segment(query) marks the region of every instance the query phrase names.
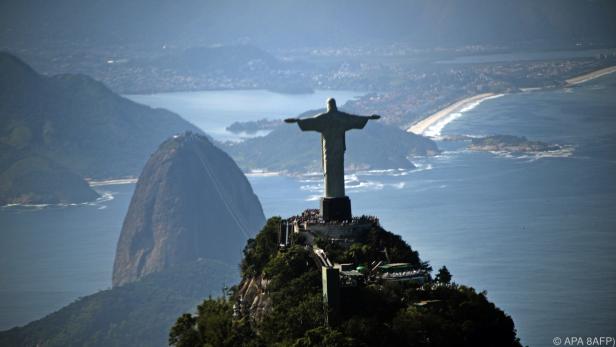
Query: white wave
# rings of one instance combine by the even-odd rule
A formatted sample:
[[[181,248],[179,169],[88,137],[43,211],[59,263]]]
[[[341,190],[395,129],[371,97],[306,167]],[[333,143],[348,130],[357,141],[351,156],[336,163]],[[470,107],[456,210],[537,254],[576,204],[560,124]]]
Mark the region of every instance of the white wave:
[[[533,157],[528,161],[534,161],[545,158],[567,158],[572,156],[574,152],[574,147],[572,146],[563,146],[563,147],[557,150],[534,153]]]
[[[428,163],[412,163],[415,165],[415,169],[410,170],[409,172],[412,173],[425,171],[430,170],[432,170],[433,167],[432,164]]]
[[[542,90],[544,88],[540,87],[527,87],[525,88],[520,88],[521,91],[527,93],[525,92],[530,92]]]
[[[319,176],[323,176],[323,173],[321,172],[316,171],[312,172],[309,172],[301,174],[300,175],[300,176],[305,177]]]
[[[317,183],[322,181],[322,179],[300,179],[299,182],[302,183]]]
[[[307,201],[316,201],[321,200],[319,199],[323,196],[319,195],[310,195],[304,200]]]
[[[358,174],[351,174],[347,175],[344,175],[344,177],[345,185],[350,184],[355,182],[359,182],[359,177],[356,175]]]
[[[102,203],[110,201],[114,199],[114,192],[106,191],[99,191],[98,193],[102,195],[94,201],[96,202],[88,203],[86,204],[91,204],[93,205]]]
[[[45,208],[54,207],[62,207],[89,206],[96,206],[114,199],[114,192],[104,191],[97,191],[100,195],[96,200],[88,202],[76,203],[68,203],[46,204],[8,204],[0,207],[3,208],[16,208],[33,209],[37,210]]]
[[[280,172],[276,171],[269,171],[261,169],[254,169],[247,173],[245,173],[245,176],[250,177],[265,177],[280,176],[281,174]]]
[[[354,192],[356,193],[381,190],[386,186],[382,183],[377,181],[361,181],[356,184],[352,185],[345,185],[345,189],[350,192]]]
[[[391,173],[402,170],[404,169],[372,169],[374,170],[361,171],[357,173],[364,174],[370,174],[377,175]]]
[[[396,189],[402,189],[406,187],[406,182],[401,182],[397,183],[391,184],[391,188],[392,187]]]
[[[19,208],[36,209],[40,209],[52,206],[54,206],[54,204],[25,204],[15,203],[13,204],[7,204],[0,207],[3,208]]]
[[[423,163],[410,160],[414,167],[413,169],[398,168],[396,169],[378,169],[362,171],[358,171],[353,174],[357,177],[352,177],[351,175],[345,176],[345,181],[349,181],[354,180],[359,176],[361,177],[366,176],[384,176],[395,177],[406,176],[412,173],[424,171],[433,169],[431,163]]]
[[[498,94],[496,95],[488,96],[484,98],[477,100],[466,105],[459,110],[451,113],[426,129],[422,134],[423,135],[428,137],[437,138],[441,136],[441,133],[444,127],[453,121],[463,116],[467,112],[472,110],[481,104],[482,102],[504,96],[506,94]]]
[[[444,151],[437,155],[433,157],[433,161],[439,162],[448,161],[468,151],[465,147],[460,149],[448,151]]]
[[[313,185],[302,185],[300,186],[300,190],[311,192],[314,192],[323,191],[323,185],[321,184],[315,184]]]
[[[358,193],[381,190],[387,187],[395,189],[402,189],[406,187],[406,182],[386,183],[375,180],[365,180],[356,175],[347,175],[345,181],[345,189],[347,192]],[[315,197],[321,197],[323,193],[323,186],[322,182],[317,184],[306,184],[300,186],[300,190],[312,193],[307,201],[317,200]]]
[[[490,135],[482,134],[465,134],[464,136],[468,138],[475,139],[480,139],[488,136]]]
[[[525,153],[515,153],[504,151],[491,151],[491,153],[500,157],[519,160],[524,160],[527,162],[533,162],[545,158],[567,158],[572,156],[575,151],[575,147],[570,145],[566,145],[556,150],[539,152]]]

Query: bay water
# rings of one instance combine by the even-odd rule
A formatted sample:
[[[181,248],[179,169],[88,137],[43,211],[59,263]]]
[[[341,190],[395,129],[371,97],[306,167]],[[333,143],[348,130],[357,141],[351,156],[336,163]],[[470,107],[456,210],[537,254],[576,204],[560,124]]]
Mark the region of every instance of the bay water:
[[[568,89],[544,90],[507,95],[485,101],[473,108],[468,108],[439,131],[444,135],[484,135],[505,134],[525,136],[529,139],[564,145],[570,150],[543,155],[519,155],[468,151],[464,142],[438,142],[443,153],[435,157],[411,159],[418,167],[412,171],[394,168],[353,173],[346,176],[347,191],[352,201],[354,213],[377,215],[386,229],[399,234],[435,268],[445,265],[452,271],[454,281],[487,291],[488,298],[513,317],[523,344],[533,346],[552,346],[554,337],[581,336],[616,336],[616,188],[616,76],[611,75]],[[0,330],[41,317],[81,296],[109,287],[115,246],[133,187],[129,185],[97,187],[114,198],[88,205],[64,207],[13,207],[0,209]],[[199,92],[191,93],[130,96],[134,100],[177,112],[208,132],[210,127],[219,139],[230,138],[221,130],[233,120],[271,118],[321,107],[327,95],[343,99],[334,92],[323,93],[319,98],[294,96],[303,109],[255,112],[253,103],[235,102],[233,92]],[[291,216],[306,208],[316,208],[322,189],[321,176],[308,174],[300,177],[249,175],[250,180],[263,205],[266,216]],[[230,101],[230,108],[221,103],[213,112],[203,101],[204,97]],[[264,100],[269,93],[245,91],[247,100]],[[348,98],[358,95],[349,91]],[[187,103],[198,106],[187,109]],[[320,144],[315,134],[315,147]]]

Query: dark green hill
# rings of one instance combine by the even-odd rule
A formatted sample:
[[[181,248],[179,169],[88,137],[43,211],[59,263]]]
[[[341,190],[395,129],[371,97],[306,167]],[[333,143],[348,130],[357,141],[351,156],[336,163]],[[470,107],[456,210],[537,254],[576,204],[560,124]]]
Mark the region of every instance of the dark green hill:
[[[10,145],[49,159],[83,177],[110,178],[138,175],[148,157],[163,140],[174,134],[188,130],[200,133],[198,129],[172,112],[140,105],[115,94],[101,83],[83,75],[60,75],[48,77],[40,75],[14,56],[0,51],[0,128],[0,143]]]
[[[398,236],[383,229],[375,223],[370,229],[356,234],[352,244],[317,238],[310,242],[304,236],[295,237],[291,246],[280,248],[277,237],[281,222],[280,218],[272,218],[254,240],[248,241],[242,266],[243,278],[227,299],[207,299],[199,306],[197,315],[182,315],[170,331],[170,342],[176,346],[393,346],[478,346],[521,347],[512,319],[488,300],[485,293],[477,293],[473,288],[452,283],[450,274],[444,266],[434,280],[430,275],[431,268],[419,259],[419,255]],[[310,247],[315,245],[324,250],[332,262],[357,266],[357,271],[346,272],[360,285],[340,284],[339,318],[326,324],[322,287],[322,269],[316,263]],[[390,262],[388,269],[403,268],[425,274],[422,281],[404,280],[378,274],[379,262]]]
[[[0,332],[0,346],[102,346],[166,346],[169,328],[180,313],[190,311],[204,296],[221,294],[225,283],[230,283],[237,280],[237,267],[210,260],[201,260],[147,276],[139,281],[120,287],[102,291],[82,298],[56,312],[22,327]]]
[[[44,157],[33,154],[26,150],[21,150],[11,146],[0,144],[0,206],[12,203],[27,204],[42,204],[75,203],[94,201],[99,195],[78,175],[64,167]]]

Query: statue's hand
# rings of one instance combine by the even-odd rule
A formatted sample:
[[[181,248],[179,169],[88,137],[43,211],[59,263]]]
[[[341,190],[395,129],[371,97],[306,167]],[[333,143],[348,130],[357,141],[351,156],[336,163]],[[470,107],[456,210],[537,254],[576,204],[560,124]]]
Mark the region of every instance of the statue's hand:
[[[299,121],[299,119],[295,118],[288,118],[283,121],[286,123],[295,123]]]
[[[380,119],[382,117],[379,115],[374,114],[368,117],[371,119],[374,120]]]

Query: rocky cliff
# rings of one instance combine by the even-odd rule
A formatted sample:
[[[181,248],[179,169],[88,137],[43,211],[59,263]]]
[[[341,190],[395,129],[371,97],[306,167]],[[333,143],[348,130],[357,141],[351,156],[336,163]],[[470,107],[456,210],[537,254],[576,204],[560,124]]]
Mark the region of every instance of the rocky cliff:
[[[232,159],[203,136],[189,133],[171,138],[163,143],[147,162],[137,184],[118,242],[113,274],[113,285],[118,286],[138,279],[145,275],[197,259],[215,259],[234,264],[241,260],[243,244],[263,226],[265,219],[261,206],[248,181]]]

